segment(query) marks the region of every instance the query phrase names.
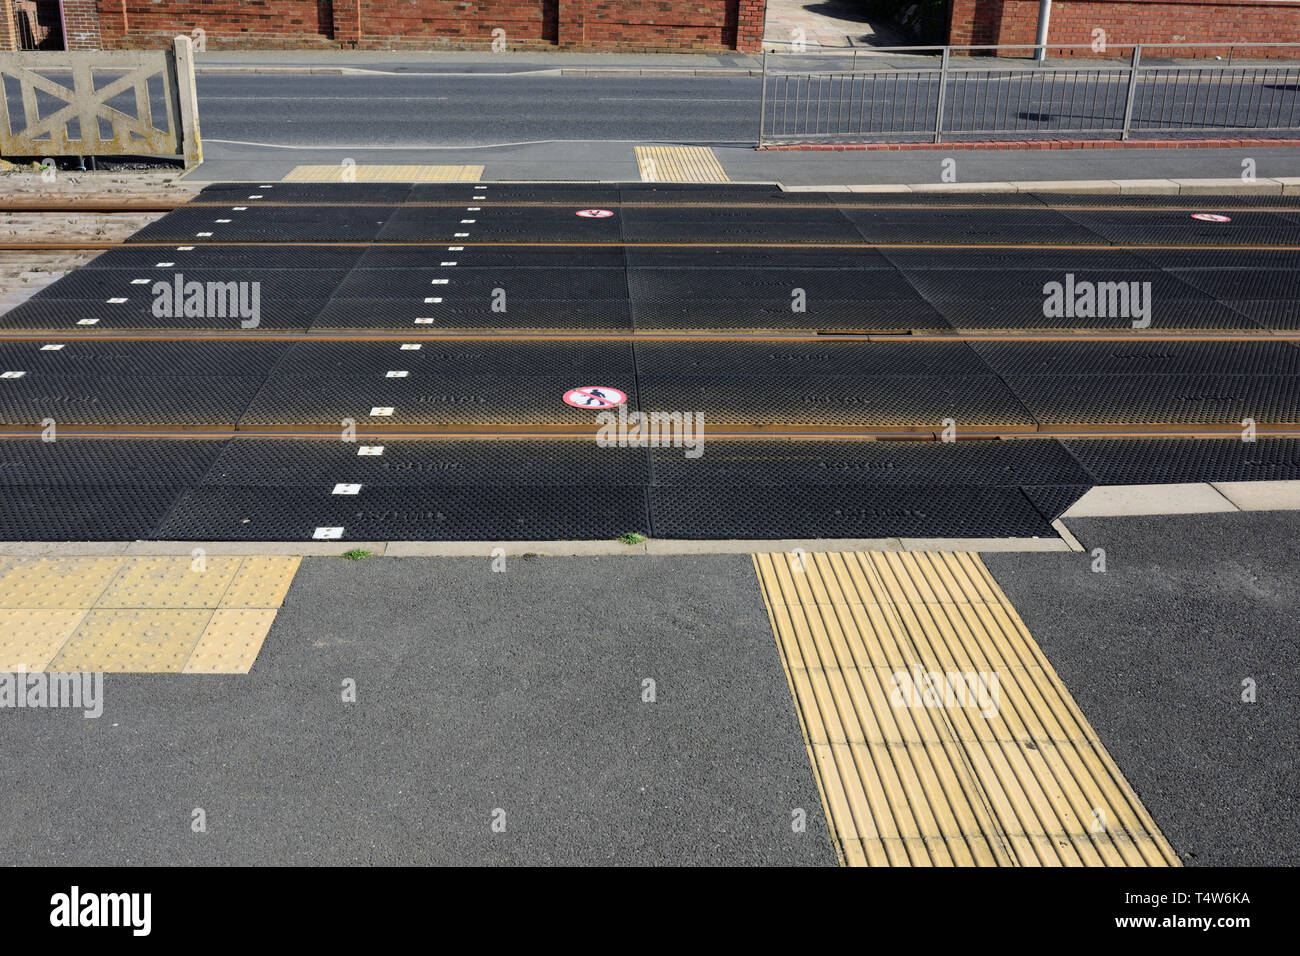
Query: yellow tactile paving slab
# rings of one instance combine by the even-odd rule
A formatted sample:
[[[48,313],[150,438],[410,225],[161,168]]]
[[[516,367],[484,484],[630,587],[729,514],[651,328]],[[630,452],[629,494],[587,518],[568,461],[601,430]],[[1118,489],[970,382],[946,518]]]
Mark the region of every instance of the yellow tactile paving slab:
[[[978,555],[962,553],[755,554],[755,566],[838,851],[848,865],[1179,865],[1178,859]]]
[[[484,165],[403,165],[363,164],[345,166],[341,164],[326,165],[298,165],[280,180],[286,182],[475,182],[481,181]]]
[[[255,661],[302,559],[295,556],[197,556],[6,558],[0,564],[0,671],[76,670],[114,672],[247,673]]]
[[[638,168],[642,181],[653,182],[687,182],[722,183],[730,180],[710,148],[695,146],[636,146],[635,151]]]

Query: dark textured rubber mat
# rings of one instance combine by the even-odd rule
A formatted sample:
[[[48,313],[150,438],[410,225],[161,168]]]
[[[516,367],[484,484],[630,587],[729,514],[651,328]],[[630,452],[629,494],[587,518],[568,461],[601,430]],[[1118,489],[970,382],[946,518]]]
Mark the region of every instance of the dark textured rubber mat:
[[[562,399],[567,390],[587,386],[602,386],[623,390],[633,408],[637,397],[631,372],[621,375],[606,373],[603,381],[593,382],[570,376],[487,377],[413,376],[405,378],[388,378],[381,376],[276,376],[266,383],[241,420],[241,428],[272,426],[286,422],[337,427],[344,418],[355,420],[359,432],[379,426],[405,425],[476,426],[541,425],[594,427],[594,411],[567,406]],[[392,409],[388,414],[374,413],[374,409]]]
[[[766,269],[789,270],[795,269],[832,271],[851,270],[893,270],[893,266],[880,250],[867,247],[837,248],[812,248],[796,246],[772,246],[649,245],[626,247],[626,259],[629,267],[635,269],[669,269],[744,270],[748,273]]]
[[[428,302],[397,299],[331,299],[322,309],[312,325],[312,331],[371,329],[410,329],[414,331],[435,331],[439,329],[474,330],[533,329],[583,331],[626,331],[632,328],[631,305],[625,301],[607,300],[529,300],[506,296],[504,310],[497,309],[490,298],[480,302],[456,301]],[[434,294],[426,297],[431,300],[448,297]]]
[[[789,210],[785,217],[779,219],[770,211],[751,211],[749,215],[722,218],[711,215],[709,210],[673,209],[642,209],[624,208],[623,236],[630,242],[714,243],[735,242],[790,244],[816,242],[856,243],[863,240],[854,225],[838,210]]]
[[[631,304],[632,320],[638,330],[797,330],[894,333],[915,330],[951,330],[949,323],[931,306],[913,294],[905,298],[861,300],[814,300],[807,302],[805,311],[795,311],[792,298],[763,300],[697,299],[681,302],[637,301]]]
[[[624,250],[617,246],[500,246],[454,243],[436,243],[413,245],[375,246],[367,249],[358,264],[358,268],[369,270],[402,270],[431,268],[444,261],[455,261],[463,268],[622,268],[624,264]]]
[[[855,224],[863,240],[875,243],[1015,243],[1078,244],[1096,241],[1096,237],[1086,228],[1070,221],[1065,215],[1046,208],[985,210],[959,210],[941,208],[926,210],[845,210],[844,214]]]
[[[459,183],[422,183],[412,186],[407,202],[450,202],[463,200],[468,203],[474,202],[476,196],[484,197],[483,201],[502,203],[521,202],[560,202],[573,203],[576,209],[603,202],[614,203],[618,200],[618,186],[593,183],[492,183],[475,184]]]
[[[191,426],[214,425],[233,426],[257,391],[261,379],[241,377],[204,378],[192,376],[127,377],[100,375],[36,375],[0,381],[0,424],[35,428],[52,419],[56,425],[110,426],[135,424]]]
[[[1222,301],[1263,299],[1300,301],[1300,253],[1296,253],[1293,269],[1255,269],[1247,267],[1224,269],[1195,269],[1171,271],[1179,280]]]
[[[0,539],[34,541],[130,541],[153,538],[156,528],[180,492],[178,488],[136,486],[127,487],[82,484],[76,485],[6,487],[0,495]]]
[[[1037,298],[1044,303],[1053,292],[1064,306],[1116,311],[1118,305],[1126,311],[1135,298],[1157,302],[1167,300],[1213,301],[1209,295],[1166,273],[1152,268],[1118,271],[1092,268],[1090,263],[1083,261],[1070,270],[1008,270],[999,272],[964,270],[905,270],[900,274],[920,295],[940,299],[965,298],[996,301],[1004,299]]]
[[[1251,299],[1249,300],[1228,300],[1225,304],[1241,315],[1264,327],[1281,331],[1300,331],[1300,305],[1294,300],[1277,300]]]
[[[1172,249],[1143,249],[1132,253],[1155,266],[1169,270],[1212,269],[1296,270],[1300,266],[1300,252],[1289,249],[1252,249],[1246,257],[1239,250],[1223,249],[1176,248]]]
[[[623,380],[633,373],[633,344],[626,342],[574,341],[556,342],[431,341],[420,343],[376,342],[305,342],[292,344],[276,372],[281,376],[345,375],[354,377],[375,376],[382,378],[390,371],[406,371],[412,380],[426,376],[483,377],[526,377],[544,373],[553,375],[560,371],[584,379],[580,384],[599,381],[602,377],[616,376]],[[402,347],[414,344],[419,348]]]
[[[356,442],[301,440],[272,440],[241,438],[226,442],[203,480],[203,484],[288,486],[331,489],[336,483],[404,487],[467,485],[472,486],[632,486],[648,484],[648,449],[603,447],[590,440],[529,441],[525,440],[399,440]]]
[[[393,274],[393,270],[354,269],[336,293],[341,298],[388,299],[442,297],[444,301],[478,301],[488,305],[495,300],[508,309],[510,300],[516,297],[526,300],[626,300],[628,296],[627,280],[622,268],[519,268],[461,267],[455,253],[452,258],[431,262],[420,268]]]
[[[365,248],[353,246],[287,246],[271,244],[249,245],[174,245],[141,247],[128,245],[107,251],[81,268],[86,269],[149,269],[148,277],[153,275],[153,270],[165,269],[169,272],[196,270],[284,269],[347,270],[360,261]]]
[[[0,370],[20,370],[30,375],[85,376],[202,376],[207,377],[268,375],[289,348],[287,344],[263,342],[127,342],[84,339],[49,343],[0,343]]]
[[[165,296],[167,302],[193,303],[208,312],[217,303],[240,302],[253,303],[255,293],[257,302],[301,298],[324,299],[333,293],[347,274],[346,270],[225,268],[221,269],[197,268],[188,265],[183,269],[100,269],[73,272],[40,291],[34,299],[96,299],[102,302],[109,298],[123,297],[152,304]]]
[[[68,485],[179,488],[199,481],[222,450],[224,442],[212,440],[156,440],[59,438],[51,443],[35,439],[0,440],[0,485],[50,486]]]
[[[770,378],[828,376],[900,376],[989,375],[992,371],[976,351],[966,344],[953,342],[901,343],[848,341],[794,342],[699,342],[638,342],[635,347],[638,373],[644,376],[737,376]]]
[[[1090,484],[1093,480],[1059,443],[1051,440],[963,441],[950,443],[927,441],[708,440],[706,425],[703,455],[689,459],[680,448],[653,448],[654,484],[696,487],[717,485],[748,486],[830,485],[851,486],[932,486],[941,482],[955,485],[1010,486],[1029,484]]]
[[[1017,488],[960,486],[904,487],[808,485],[752,486],[740,492],[733,486],[717,485],[692,487],[660,486],[649,489],[654,537],[673,539],[948,537],[1010,536],[1015,537],[1056,536],[1049,522]]]
[[[690,299],[785,300],[787,307],[796,302],[812,309],[818,301],[917,299],[906,280],[894,270],[838,270],[775,268],[765,269],[710,269],[634,268],[627,271],[627,293],[635,301],[679,302]]]
[[[345,183],[335,184],[319,183],[220,183],[205,186],[197,198],[202,201],[229,201],[234,205],[244,205],[250,202],[325,202],[329,203],[370,202],[397,203],[405,201],[420,187],[405,183]],[[455,184],[469,189],[470,184]]]
[[[1058,311],[1045,309],[1044,298],[1009,298],[1001,300],[933,297],[928,302],[953,329],[979,331],[1002,330],[1068,331],[1073,330],[1133,330],[1135,322],[1150,322],[1143,327],[1158,331],[1199,330],[1258,330],[1263,326],[1241,310],[1209,299],[1174,301],[1156,299],[1152,301],[1149,315],[1142,318],[1113,313],[1105,315],[1062,314]]]
[[[50,330],[66,334],[74,332],[157,329],[204,329],[235,331],[246,327],[279,330],[304,330],[325,306],[326,298],[268,299],[253,309],[251,296],[244,300],[232,300],[224,294],[210,310],[205,297],[202,309],[195,305],[192,311],[205,313],[200,315],[187,315],[173,307],[155,303],[153,299],[143,294],[127,298],[127,302],[111,303],[103,299],[62,299],[37,297],[24,302],[0,317],[0,328]]]
[[[1090,489],[1091,484],[1076,484],[1074,485],[1049,485],[1027,486],[1021,489],[1035,509],[1049,522],[1054,521]]]
[[[1140,244],[1177,245],[1182,246],[1279,244],[1300,245],[1300,224],[1294,224],[1275,214],[1252,210],[1238,210],[1227,212],[1228,222],[1208,222],[1192,218],[1195,213],[1145,210],[1121,210],[1117,211],[1068,211],[1067,217],[1105,240],[1119,245]],[[1212,207],[1207,213],[1219,216]]]
[[[848,426],[864,428],[911,427],[939,431],[945,418],[956,421],[958,429],[994,425],[1030,425],[1032,420],[1004,383],[995,376],[790,376],[766,381],[743,377],[673,376],[640,376],[643,410],[661,412],[698,411],[711,426],[739,425],[756,426]]]
[[[995,275],[1005,272],[1029,272],[1048,270],[1062,274],[1083,268],[1107,272],[1115,279],[1130,271],[1150,269],[1154,263],[1135,252],[1112,249],[984,248],[883,248],[882,253],[886,259],[908,274],[915,271],[951,272],[968,276],[973,272]],[[1002,242],[1014,242],[1012,238]]]
[[[267,208],[225,213],[216,209],[198,209],[183,207],[146,226],[129,238],[128,243],[165,241],[192,244],[243,242],[364,242],[374,240],[380,233],[393,211],[392,207],[366,207],[351,208],[331,207],[323,211],[304,207],[295,215],[286,207]]]
[[[1072,376],[1009,376],[1004,379],[1014,394],[1038,421],[1045,425],[1205,424],[1239,429],[1243,420],[1250,417],[1260,424],[1300,424],[1300,379],[1290,376],[1207,375],[1076,375]]]
[[[1257,438],[1253,443],[1234,439],[1196,439],[1134,440],[1092,439],[1070,440],[1063,443],[1066,449],[1093,477],[1095,483],[1109,485],[1220,481],[1300,480],[1300,439]]]
[[[436,219],[426,215],[428,209],[402,210],[385,225],[378,235],[379,241],[414,241],[423,243],[444,242],[457,245],[456,240],[480,242],[595,242],[616,243],[621,240],[622,228],[620,210],[602,210],[612,215],[597,217],[579,216],[580,209],[529,208],[521,215],[508,215],[485,206],[480,212],[468,212]]]
[[[1009,376],[1148,375],[1195,374],[1242,375],[1300,375],[1300,348],[1281,342],[1139,342],[1104,342],[976,343],[971,347],[996,374]]]
[[[1138,210],[1147,210],[1169,207],[1177,210],[1214,213],[1236,209],[1250,209],[1257,205],[1252,199],[1273,199],[1279,197],[1254,197],[1241,195],[1151,194],[1126,194],[1122,195],[1087,193],[1043,193],[1034,195],[1047,206],[1068,211],[1088,207],[1110,210],[1116,207]]]
[[[186,491],[156,533],[158,538],[174,540],[312,540],[318,528],[342,528],[335,539],[349,541],[421,540],[522,540],[611,539],[630,531],[647,531],[645,489],[639,486],[551,486],[475,487],[461,485],[419,488],[393,487],[364,488],[356,495],[333,495],[328,488],[321,491],[263,486],[204,486]]]

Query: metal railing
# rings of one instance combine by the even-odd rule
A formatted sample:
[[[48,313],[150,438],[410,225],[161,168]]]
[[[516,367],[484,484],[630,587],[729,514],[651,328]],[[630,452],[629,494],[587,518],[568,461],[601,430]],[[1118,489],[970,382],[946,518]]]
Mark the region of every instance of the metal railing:
[[[187,166],[196,165],[202,158],[191,38],[183,36],[174,39],[173,49],[165,51],[51,52],[0,52],[0,156],[22,158],[42,157],[144,155],[182,158]]]
[[[1245,63],[1219,60],[1177,63],[1145,63],[1143,44],[1120,46],[1132,52],[1126,61],[1090,61],[1073,65],[1026,65],[1012,61],[954,60],[953,51],[1036,50],[1033,45],[917,48],[880,48],[917,54],[901,63],[886,63],[872,54],[859,58],[857,52],[764,54],[759,145],[799,142],[865,142],[888,139],[940,142],[946,137],[1030,139],[1084,134],[1126,140],[1155,134],[1300,132],[1300,61]],[[1248,44],[1247,49],[1292,48],[1300,57],[1300,43]],[[1157,44],[1149,48],[1163,51],[1186,47],[1222,47],[1226,44]],[[778,61],[788,57],[793,65],[783,69]]]

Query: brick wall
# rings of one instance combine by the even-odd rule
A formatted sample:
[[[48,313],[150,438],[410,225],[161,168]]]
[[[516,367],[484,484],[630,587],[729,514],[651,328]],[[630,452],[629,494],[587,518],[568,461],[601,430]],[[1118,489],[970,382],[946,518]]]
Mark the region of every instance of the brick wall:
[[[509,49],[555,48],[634,51],[727,50],[757,50],[761,39],[766,0],[245,0],[97,0],[105,49],[159,46],[175,35],[202,28],[208,49],[301,48],[418,49],[490,47],[499,28]]]
[[[1191,0],[1053,0],[1047,42],[1063,44],[1092,44],[1094,28],[1104,29],[1108,44],[1143,43],[1149,55],[1189,57],[1228,55],[1227,46],[1180,49],[1159,48],[1158,43],[1235,43],[1300,41],[1300,3],[1295,0],[1217,0],[1208,3]],[[949,42],[954,45],[1008,44],[1032,44],[1037,40],[1038,0],[952,0]],[[1236,45],[1233,56],[1264,57],[1298,56],[1300,48],[1289,51]],[[1050,56],[1095,56],[1091,49],[1049,51]],[[1105,55],[1116,56],[1114,49]],[[1127,48],[1118,55],[1127,56]]]
[[[100,21],[96,0],[63,0],[63,15],[66,50],[101,50]]]

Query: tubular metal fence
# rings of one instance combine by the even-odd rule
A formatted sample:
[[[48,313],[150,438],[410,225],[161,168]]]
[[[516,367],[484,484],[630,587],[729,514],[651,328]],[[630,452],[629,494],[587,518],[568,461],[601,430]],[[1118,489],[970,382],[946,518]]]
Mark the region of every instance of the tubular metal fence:
[[[1131,138],[1156,134],[1300,132],[1300,60],[1248,64],[1218,61],[1144,64],[1142,45],[1134,45],[1126,62],[1097,62],[1067,66],[1023,65],[1005,61],[954,61],[953,50],[1030,50],[1034,47],[941,47],[937,62],[898,66],[852,53],[764,53],[759,145],[799,142],[859,142],[895,138],[940,142],[946,137],[1030,139],[1078,134]],[[1300,43],[1255,44],[1249,48],[1288,47],[1300,58]],[[1161,51],[1206,44],[1158,44]]]

